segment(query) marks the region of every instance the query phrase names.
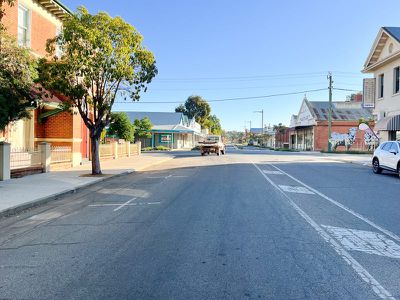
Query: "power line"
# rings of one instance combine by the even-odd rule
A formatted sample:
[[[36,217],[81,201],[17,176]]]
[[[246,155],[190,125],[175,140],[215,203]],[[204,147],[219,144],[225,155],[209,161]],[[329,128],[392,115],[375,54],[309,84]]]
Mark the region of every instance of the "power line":
[[[347,89],[339,88],[331,88],[334,90],[346,91],[355,92],[360,92],[360,90]]]
[[[219,102],[232,101],[249,100],[253,100],[267,98],[282,96],[287,96],[292,95],[309,93],[328,90],[326,89],[328,88],[320,88],[322,89],[307,90],[295,92],[283,93],[265,95],[259,96],[239,97],[235,98],[215,99],[207,100],[207,102]],[[133,103],[146,104],[180,104],[183,102],[181,101],[163,101],[135,102],[118,101],[114,103],[116,103],[135,104]]]
[[[166,89],[161,88],[161,89],[156,88],[154,89],[150,88],[147,90],[152,91],[203,91],[224,90],[236,90],[257,89],[265,89],[281,87],[286,87],[305,86],[320,85],[324,85],[327,83],[323,82],[317,82],[313,83],[293,84],[278,85],[268,86],[259,86],[237,87],[227,87],[205,88],[181,88],[183,89],[177,88],[164,88]]]
[[[161,81],[193,81],[214,80],[235,80],[233,81],[258,80],[268,78],[272,79],[273,78],[283,79],[288,78],[303,78],[324,76],[326,74],[326,70],[322,72],[295,73],[279,74],[270,74],[258,75],[236,76],[210,77],[175,77],[167,78],[159,77],[154,80]],[[354,72],[334,71],[335,75],[339,77],[362,77],[365,75],[358,73]]]
[[[215,80],[224,79],[243,79],[264,78],[269,78],[280,77],[295,76],[316,75],[322,75],[325,73],[321,72],[311,72],[307,73],[297,73],[281,74],[277,74],[271,75],[273,74],[265,75],[256,75],[240,76],[236,76],[216,77],[198,77],[168,78],[158,78],[158,80],[174,81],[175,80],[212,80],[217,79]]]

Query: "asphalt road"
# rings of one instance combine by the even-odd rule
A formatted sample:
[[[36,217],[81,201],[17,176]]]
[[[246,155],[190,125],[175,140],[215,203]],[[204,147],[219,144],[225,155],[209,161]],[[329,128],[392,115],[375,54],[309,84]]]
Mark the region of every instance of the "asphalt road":
[[[392,174],[374,175],[368,167],[329,161],[320,156],[270,152],[253,149],[237,150],[230,148],[225,156],[201,156],[195,152],[178,152],[175,159],[144,172],[117,178],[68,196],[49,204],[0,221],[0,298],[21,299],[361,299],[400,298],[400,196],[400,179]]]

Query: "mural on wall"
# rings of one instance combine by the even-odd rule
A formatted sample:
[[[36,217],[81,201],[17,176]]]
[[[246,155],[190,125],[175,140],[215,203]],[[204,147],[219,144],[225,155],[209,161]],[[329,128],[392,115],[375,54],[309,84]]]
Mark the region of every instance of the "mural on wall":
[[[379,144],[379,139],[377,135],[375,133],[369,126],[369,125],[365,123],[361,123],[359,126],[359,129],[363,131],[364,131],[364,142],[367,147],[367,150],[370,151],[376,149]]]
[[[358,128],[354,127],[349,128],[348,133],[342,134],[343,133],[332,132],[330,142],[332,146],[332,150],[336,150],[338,146],[345,146],[346,150],[349,150],[356,140],[356,135],[358,130],[364,131],[364,145],[367,147],[362,149],[364,150],[373,151],[379,144],[379,138],[371,128],[365,123],[361,123]]]
[[[348,133],[342,133],[332,132],[331,135],[331,139],[329,139],[329,143],[330,142],[332,146],[332,150],[335,151],[338,146],[345,146],[346,150],[349,150],[352,145],[353,145],[355,141],[356,135],[358,129],[355,127],[350,127]]]

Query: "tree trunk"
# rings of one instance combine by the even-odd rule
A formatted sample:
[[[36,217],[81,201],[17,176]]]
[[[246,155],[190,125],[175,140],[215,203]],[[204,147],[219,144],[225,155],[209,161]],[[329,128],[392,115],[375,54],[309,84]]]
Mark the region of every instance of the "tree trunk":
[[[92,175],[98,175],[102,174],[101,168],[100,165],[100,160],[99,149],[100,137],[97,137],[97,135],[92,135],[92,133],[90,134],[91,142],[91,149],[92,169]]]

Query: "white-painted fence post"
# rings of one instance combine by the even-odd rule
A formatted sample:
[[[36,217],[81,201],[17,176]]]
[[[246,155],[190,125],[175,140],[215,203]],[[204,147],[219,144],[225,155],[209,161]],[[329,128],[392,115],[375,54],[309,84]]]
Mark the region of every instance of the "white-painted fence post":
[[[51,158],[51,148],[49,143],[43,142],[38,145],[38,148],[41,154],[41,163],[43,170],[44,173],[50,172]]]
[[[0,142],[0,181],[6,180],[10,179],[10,144],[5,142]]]

